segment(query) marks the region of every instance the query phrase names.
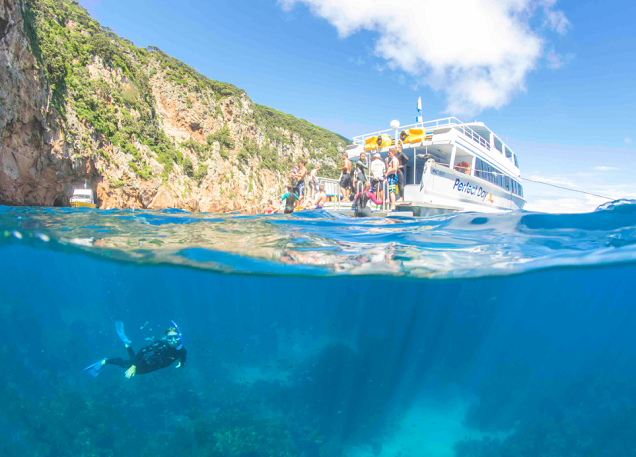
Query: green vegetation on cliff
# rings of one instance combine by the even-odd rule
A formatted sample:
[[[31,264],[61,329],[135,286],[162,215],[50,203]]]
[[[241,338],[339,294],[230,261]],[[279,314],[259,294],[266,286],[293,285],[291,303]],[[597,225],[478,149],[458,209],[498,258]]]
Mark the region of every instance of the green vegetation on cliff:
[[[292,144],[292,137],[302,140],[305,156],[312,163],[323,162],[323,171],[334,176],[338,150],[348,142],[345,138],[292,116],[261,105],[251,104],[252,112],[244,113],[239,122],[253,122],[266,138],[259,147],[251,137],[233,137],[227,123],[243,109],[243,101],[249,101],[244,91],[231,84],[212,80],[200,74],[187,65],[169,56],[156,47],[140,48],[91,18],[76,0],[30,0],[23,5],[24,27],[33,53],[48,83],[49,97],[46,110],[59,113],[66,141],[74,145],[74,154],[92,154],[96,148],[110,164],[109,146],[133,156],[128,162],[129,168],[142,179],[152,179],[152,169],[140,149],[144,144],[163,167],[162,177],[166,180],[177,164],[185,175],[198,182],[206,175],[208,165],[201,163],[212,159],[211,152],[218,141],[220,159],[235,161],[242,168],[252,159],[260,161],[258,167],[285,174],[291,163],[289,157],[281,157],[282,149]],[[177,141],[166,133],[152,87],[168,83],[178,89],[175,99],[191,110],[197,103],[218,126],[203,142],[191,138],[186,141]],[[195,155],[198,166],[183,154],[187,150]],[[233,114],[223,109],[223,101],[229,101]],[[74,118],[84,127],[79,128]]]

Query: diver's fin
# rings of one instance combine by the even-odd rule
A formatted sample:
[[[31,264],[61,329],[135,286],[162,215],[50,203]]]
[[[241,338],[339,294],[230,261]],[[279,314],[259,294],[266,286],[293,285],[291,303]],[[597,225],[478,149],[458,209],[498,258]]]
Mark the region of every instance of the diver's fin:
[[[122,321],[115,321],[116,331],[119,337],[124,344],[128,346],[131,345],[131,341],[127,338],[124,332],[123,323]]]
[[[87,367],[83,370],[85,372],[92,377],[95,378],[98,376],[103,365],[103,363],[106,359],[105,358]]]

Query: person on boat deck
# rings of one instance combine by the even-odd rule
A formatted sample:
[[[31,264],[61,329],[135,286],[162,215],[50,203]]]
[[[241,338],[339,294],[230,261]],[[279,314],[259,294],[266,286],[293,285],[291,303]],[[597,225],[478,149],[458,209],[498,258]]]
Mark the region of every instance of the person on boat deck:
[[[312,205],[307,208],[312,210],[316,209],[323,209],[324,206],[327,201],[327,196],[324,190],[324,186],[322,183],[319,187],[319,192],[315,199],[314,200]]]
[[[352,165],[350,161],[346,152],[342,154],[343,165],[340,169],[342,173],[339,184],[341,193],[345,200],[349,198],[349,191],[352,184],[351,175],[350,173]]]
[[[297,172],[292,175],[292,179],[296,179],[297,183],[294,189],[294,193],[298,196],[303,195],[305,186],[305,178],[307,174],[307,170],[306,170],[304,161],[299,161],[298,168]]]
[[[363,190],[364,183],[367,181],[367,160],[365,152],[361,152],[359,158],[359,162],[355,163],[354,176],[355,187],[354,190],[354,196],[358,193]]]
[[[384,200],[383,191],[383,184],[384,176],[386,171],[386,167],[379,153],[374,153],[371,164],[371,182],[372,186],[371,190],[375,191],[376,197],[380,200]]]
[[[310,201],[314,202],[318,189],[318,178],[317,174],[320,169],[320,164],[317,164],[310,173],[308,184],[309,188],[309,195]]]
[[[387,176],[388,192],[391,204],[390,209],[393,212],[396,208],[396,199],[397,189],[396,189],[398,181],[397,172],[399,164],[396,154],[397,150],[393,146],[389,150],[389,156],[387,159]]]
[[[372,213],[371,212],[371,208],[367,205],[369,200],[373,201],[377,205],[381,205],[383,202],[376,200],[376,199],[371,191],[371,183],[367,181],[364,185],[363,191],[357,194],[355,201],[355,217],[370,217]]]
[[[126,369],[125,377],[129,379],[138,374],[147,374],[160,369],[170,366],[174,361],[179,360],[177,368],[181,367],[185,364],[187,351],[182,345],[181,335],[175,327],[169,327],[165,332],[165,336],[161,339],[139,350],[136,354],[131,346],[131,342],[124,334],[122,322],[116,322],[117,332],[120,338],[124,343],[130,358],[126,360],[119,358],[105,358],[83,370],[93,377],[97,377],[102,367],[106,365],[115,365],[120,367]]]
[[[281,197],[281,202],[285,200],[285,205],[284,214],[288,214],[293,212],[297,204],[299,199],[297,195],[293,191],[296,183],[292,180],[292,185],[288,185],[286,188],[287,189],[287,193]]]
[[[396,156],[399,162],[399,166],[397,171],[398,183],[398,195],[397,200],[404,200],[404,187],[405,183],[404,174],[405,166],[409,159],[409,158],[403,151],[403,143],[399,139],[397,147],[397,152]]]
[[[299,173],[298,172],[298,165],[294,165],[294,166],[290,172],[289,177],[291,179],[293,179],[295,174]]]
[[[273,203],[272,199],[269,199],[267,203],[268,205],[265,211],[265,214],[273,214],[278,212],[279,211],[279,207],[274,206]]]

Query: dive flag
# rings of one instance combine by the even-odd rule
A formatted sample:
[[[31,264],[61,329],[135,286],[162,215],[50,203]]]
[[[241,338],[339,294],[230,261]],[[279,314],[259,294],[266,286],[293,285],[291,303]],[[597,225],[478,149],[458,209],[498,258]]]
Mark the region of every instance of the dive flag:
[[[421,97],[419,97],[418,100],[417,108],[418,112],[421,112],[422,106],[421,101]]]

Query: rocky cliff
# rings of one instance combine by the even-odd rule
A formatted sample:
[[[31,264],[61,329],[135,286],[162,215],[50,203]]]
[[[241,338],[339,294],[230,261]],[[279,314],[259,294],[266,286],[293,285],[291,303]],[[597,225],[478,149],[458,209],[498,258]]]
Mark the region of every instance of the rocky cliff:
[[[0,203],[14,205],[44,205],[67,206],[73,189],[86,182],[93,187],[100,208],[180,208],[192,211],[227,211],[247,208],[256,211],[267,199],[279,195],[292,163],[302,158],[322,166],[322,174],[335,173],[338,152],[344,148],[347,139],[294,117],[252,102],[244,91],[230,84],[211,80],[154,47],[139,48],[96,22],[74,0],[0,0]]]

